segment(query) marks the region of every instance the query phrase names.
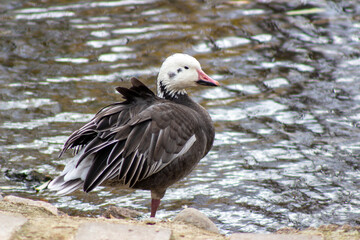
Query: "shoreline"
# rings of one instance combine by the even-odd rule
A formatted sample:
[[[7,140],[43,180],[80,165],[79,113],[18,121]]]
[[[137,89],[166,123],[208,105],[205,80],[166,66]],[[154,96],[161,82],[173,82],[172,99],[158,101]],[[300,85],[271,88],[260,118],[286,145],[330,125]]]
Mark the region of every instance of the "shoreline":
[[[61,212],[54,206],[49,203],[42,201],[38,201],[9,195],[0,199],[0,239],[8,240],[21,239],[119,239],[131,239],[188,240],[192,239],[239,240],[251,239],[258,240],[262,239],[275,240],[275,239],[288,240],[328,240],[332,239],[347,240],[351,240],[360,239],[360,226],[353,227],[348,225],[339,226],[337,225],[326,225],[315,228],[309,228],[301,231],[291,228],[280,229],[275,233],[270,234],[244,233],[234,233],[228,236],[220,234],[214,224],[203,214],[195,209],[187,211],[187,216],[184,209],[174,220],[159,220],[155,219],[141,220],[137,220],[129,218],[123,219],[114,218],[110,213],[110,218],[101,217],[95,218],[75,216],[69,216]],[[181,220],[180,214],[185,214]]]

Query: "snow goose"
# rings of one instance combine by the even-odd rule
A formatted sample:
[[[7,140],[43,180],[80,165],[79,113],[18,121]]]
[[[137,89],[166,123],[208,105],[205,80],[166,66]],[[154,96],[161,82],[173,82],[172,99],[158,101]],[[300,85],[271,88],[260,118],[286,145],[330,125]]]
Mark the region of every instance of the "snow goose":
[[[48,188],[62,195],[68,194],[80,188],[87,192],[89,192],[99,185],[110,186],[118,186],[136,189],[151,190],[151,217],[155,217],[157,209],[168,187],[188,175],[202,158],[208,153],[213,144],[215,131],[210,116],[204,108],[195,102],[187,95],[186,88],[202,85],[207,86],[216,86],[220,84],[204,73],[198,61],[193,57],[186,54],[176,53],[165,60],[160,69],[157,81],[157,96],[141,82],[135,78],[131,79],[132,86],[128,88],[120,87],[115,88],[123,97],[125,101],[112,104],[100,110],[93,119],[71,135],[66,142],[60,155],[70,148],[77,150],[73,159],[69,161],[62,173],[49,184]]]

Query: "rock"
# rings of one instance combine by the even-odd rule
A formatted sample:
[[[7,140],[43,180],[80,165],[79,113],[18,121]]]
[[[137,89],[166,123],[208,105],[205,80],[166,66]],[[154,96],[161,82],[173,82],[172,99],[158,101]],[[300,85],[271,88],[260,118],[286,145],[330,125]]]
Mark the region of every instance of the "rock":
[[[139,212],[138,211],[120,207],[112,206],[111,206],[104,212],[103,216],[106,218],[115,218],[119,219],[130,218],[137,218],[143,215]]]
[[[207,216],[196,209],[192,208],[187,208],[183,210],[174,218],[174,221],[179,221],[187,223],[193,225],[211,232],[218,233],[219,233],[219,231],[215,224],[210,220]]]
[[[323,239],[319,236],[312,235],[298,234],[261,234],[243,233],[236,233],[231,235],[229,240],[321,240]]]
[[[103,223],[100,222],[96,223],[83,223],[79,228],[76,235],[75,240],[90,240],[88,239],[96,240],[116,240],[120,239],[135,240],[146,240],[150,239],[165,240],[170,240],[171,236],[171,230],[164,228],[157,228],[145,226],[131,225],[121,224],[107,223]]]
[[[5,201],[17,204],[19,203],[22,204],[29,205],[45,209],[46,210],[54,215],[58,215],[58,209],[54,206],[49,203],[42,201],[37,201],[29,199],[9,195],[4,197],[4,201]]]
[[[23,224],[27,222],[27,219],[21,215],[17,215],[6,213],[0,212],[0,239],[5,240],[6,240],[10,239],[13,233],[19,229]]]

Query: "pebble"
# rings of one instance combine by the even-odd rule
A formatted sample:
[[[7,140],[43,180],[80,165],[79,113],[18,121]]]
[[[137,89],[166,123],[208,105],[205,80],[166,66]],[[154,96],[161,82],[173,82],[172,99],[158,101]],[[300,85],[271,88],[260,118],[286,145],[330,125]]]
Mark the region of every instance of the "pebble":
[[[138,211],[121,207],[111,206],[104,212],[103,216],[106,218],[114,218],[121,219],[128,218],[132,219],[141,217],[142,215],[142,213]]]
[[[174,221],[179,221],[187,223],[214,233],[219,233],[219,231],[215,224],[210,220],[207,216],[196,209],[192,208],[186,208],[180,212],[174,219]]]

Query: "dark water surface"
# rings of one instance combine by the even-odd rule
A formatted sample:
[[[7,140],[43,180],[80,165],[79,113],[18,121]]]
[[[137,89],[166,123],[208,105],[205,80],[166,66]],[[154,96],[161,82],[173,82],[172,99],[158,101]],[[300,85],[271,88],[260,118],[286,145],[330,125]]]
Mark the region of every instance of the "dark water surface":
[[[325,224],[360,224],[360,128],[360,5],[356,1],[140,1],[14,0],[2,0],[0,7],[0,192],[50,201],[67,213],[97,216],[110,204],[138,209],[148,215],[151,195],[146,191],[128,191],[101,187],[89,194],[77,192],[69,196],[59,197],[46,191],[37,194],[33,188],[48,176],[55,177],[72,155],[57,159],[58,154],[68,135],[87,121],[102,107],[120,99],[113,87],[128,86],[130,76],[137,76],[154,90],[158,68],[165,57],[175,52],[186,52],[198,58],[207,73],[223,84],[221,88],[202,88],[191,91],[191,96],[208,109],[215,123],[217,133],[213,149],[190,176],[169,189],[158,213],[159,218],[173,218],[185,204],[203,211],[220,227],[223,233],[240,232],[270,232],[286,226],[300,228]]]

